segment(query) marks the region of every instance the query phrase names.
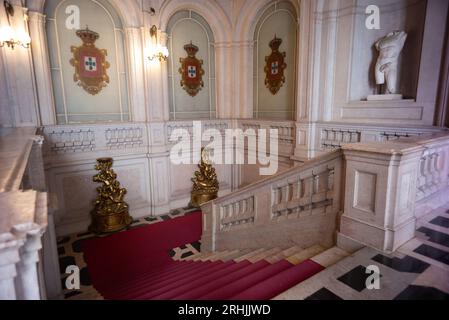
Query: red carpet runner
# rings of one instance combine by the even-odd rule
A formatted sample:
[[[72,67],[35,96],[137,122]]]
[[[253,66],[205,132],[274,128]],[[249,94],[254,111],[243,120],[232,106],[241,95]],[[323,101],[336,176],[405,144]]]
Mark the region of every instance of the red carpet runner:
[[[223,262],[178,262],[171,259],[167,253],[170,249],[197,241],[201,238],[201,212],[195,212],[185,216],[111,235],[106,237],[89,239],[83,242],[83,251],[93,285],[106,299],[175,299],[179,300],[208,299],[224,299],[243,300],[270,299],[325,268],[309,259],[295,266],[284,260],[271,264],[263,260],[256,263],[245,261],[237,263],[233,261]]]

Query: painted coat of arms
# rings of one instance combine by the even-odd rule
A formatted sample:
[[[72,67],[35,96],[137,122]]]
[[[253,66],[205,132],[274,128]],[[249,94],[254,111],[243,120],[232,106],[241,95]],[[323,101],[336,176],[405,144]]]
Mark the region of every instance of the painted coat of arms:
[[[182,78],[180,83],[183,88],[190,96],[194,97],[201,89],[204,85],[202,78],[204,74],[204,70],[202,68],[203,60],[197,59],[195,55],[198,52],[199,48],[191,43],[183,46],[187,53],[187,58],[180,58],[181,67],[179,69],[179,73],[181,74]]]
[[[279,48],[282,42],[282,39],[275,37],[270,41],[269,45],[272,50],[271,54],[265,57],[266,64],[264,70],[266,74],[265,81],[265,85],[274,96],[279,90],[282,86],[285,81],[284,70],[287,66],[284,60],[286,53],[284,52],[279,52]]]
[[[106,60],[107,50],[103,49],[99,49],[95,46],[95,42],[99,37],[99,33],[89,30],[86,26],[86,29],[77,30],[76,35],[81,38],[83,43],[80,47],[72,46],[70,51],[73,53],[73,57],[70,61],[71,65],[75,67],[74,81],[86,91],[92,95],[98,94],[109,82],[109,77],[106,72],[110,65]]]

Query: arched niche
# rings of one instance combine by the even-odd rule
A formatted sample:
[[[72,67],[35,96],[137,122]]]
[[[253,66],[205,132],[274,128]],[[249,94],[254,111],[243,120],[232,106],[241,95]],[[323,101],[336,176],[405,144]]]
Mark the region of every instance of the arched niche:
[[[112,3],[105,0],[46,0],[44,9],[47,21],[46,28],[52,80],[56,113],[57,124],[86,123],[116,121],[130,121],[127,60],[125,54],[125,38],[122,20]],[[70,51],[72,46],[79,46],[83,43],[80,38],[76,36],[76,30],[69,28],[67,22],[72,11],[66,8],[73,6],[79,8],[80,28],[88,27],[101,35],[95,43],[97,48],[107,50],[106,59],[111,66],[106,70],[110,80],[108,85],[101,90],[98,94],[94,95],[88,93],[74,81],[75,68],[69,63],[74,54]]]
[[[273,3],[264,9],[258,19],[254,29],[253,70],[253,118],[280,120],[294,120],[296,109],[297,67],[298,25],[296,11],[295,7],[288,1],[282,1]],[[285,69],[281,70],[281,66],[276,67],[272,65],[268,66],[266,60],[274,50],[270,47],[270,43],[275,37],[282,40],[278,51],[285,54],[284,61],[286,65]],[[275,72],[283,72],[285,79],[281,84],[280,88],[275,92],[271,91],[266,83],[267,74],[265,67],[270,73],[272,68]]]
[[[215,65],[215,40],[214,35],[207,21],[199,14],[192,10],[182,10],[175,13],[168,21],[166,28],[169,52],[168,69],[168,85],[170,120],[195,119],[211,119],[216,118]],[[181,66],[180,59],[188,57],[184,46],[191,43],[199,48],[195,56],[198,59],[203,61],[202,68],[204,71],[202,78],[204,84],[196,94],[192,96],[182,87],[180,83],[182,78],[180,71]]]

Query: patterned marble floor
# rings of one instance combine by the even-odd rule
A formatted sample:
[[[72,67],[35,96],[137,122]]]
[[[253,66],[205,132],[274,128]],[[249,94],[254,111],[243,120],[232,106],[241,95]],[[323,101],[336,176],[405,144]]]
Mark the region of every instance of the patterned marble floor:
[[[285,292],[274,299],[338,300],[342,299],[349,300],[449,300],[449,207],[443,207],[418,220],[416,237],[402,246],[393,255],[387,255],[366,247],[342,260],[320,273]],[[365,269],[369,266],[377,266],[380,271],[379,289],[368,289],[365,283],[371,273]]]
[[[96,236],[90,232],[84,232],[57,238],[61,280],[64,298],[68,299],[101,298],[92,285],[88,272],[81,246],[82,241]],[[150,216],[134,220],[128,228],[120,232],[172,219],[176,217],[182,216],[197,210],[187,207],[183,208],[172,210],[168,214],[157,216]],[[65,284],[68,274],[64,273],[68,265],[77,265],[80,269],[80,290],[67,290]],[[199,252],[200,242],[189,244],[173,249],[168,253],[175,261],[182,257],[186,257]]]

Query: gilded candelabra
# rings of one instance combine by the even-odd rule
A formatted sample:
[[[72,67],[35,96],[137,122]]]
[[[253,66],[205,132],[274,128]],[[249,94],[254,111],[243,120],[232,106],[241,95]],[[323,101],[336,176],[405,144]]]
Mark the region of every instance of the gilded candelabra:
[[[118,231],[130,225],[132,221],[132,219],[129,214],[129,205],[123,200],[127,190],[120,187],[120,182],[116,180],[117,174],[112,170],[113,158],[99,158],[94,168],[99,171],[93,178],[93,182],[102,183],[101,187],[97,187],[98,195],[94,203],[95,208],[91,211],[92,221],[89,230],[96,233],[106,233]]]
[[[194,177],[192,178],[193,186],[191,194],[191,206],[198,207],[202,204],[213,199],[217,198],[218,194],[219,186],[217,176],[209,158],[208,151],[203,147],[201,150],[201,160],[199,164],[198,163],[199,170],[194,172]]]

